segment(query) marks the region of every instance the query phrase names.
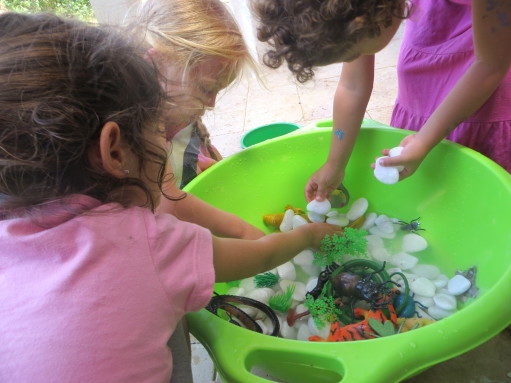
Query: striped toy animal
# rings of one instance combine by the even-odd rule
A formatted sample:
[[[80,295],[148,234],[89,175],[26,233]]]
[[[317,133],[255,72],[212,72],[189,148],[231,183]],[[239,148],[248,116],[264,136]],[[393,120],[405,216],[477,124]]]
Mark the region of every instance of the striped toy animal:
[[[380,309],[376,310],[367,310],[358,308],[354,310],[354,314],[355,318],[365,318],[359,322],[343,326],[337,321],[332,323],[329,336],[325,339],[318,336],[309,337],[309,341],[321,341],[336,342],[371,339],[380,336],[370,327],[369,320],[372,318],[383,324],[389,320],[395,327],[397,322],[397,316],[394,307],[389,304],[387,310],[389,313],[389,318],[385,315],[384,311]]]

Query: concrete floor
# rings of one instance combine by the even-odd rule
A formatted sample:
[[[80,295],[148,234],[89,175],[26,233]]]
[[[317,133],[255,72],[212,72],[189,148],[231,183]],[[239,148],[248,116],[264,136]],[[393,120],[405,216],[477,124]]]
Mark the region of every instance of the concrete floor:
[[[318,70],[314,81],[304,85],[296,84],[286,67],[275,70],[260,68],[268,86],[263,88],[254,78],[246,78],[220,95],[215,110],[205,115],[205,122],[211,134],[212,141],[224,156],[229,156],[241,150],[240,139],[247,132],[258,126],[278,122],[289,122],[304,126],[309,126],[320,120],[332,119],[331,106],[342,64],[336,64]],[[408,383],[444,382],[449,383],[511,383],[511,330],[507,329],[491,340],[463,355],[432,367],[414,378],[407,380]],[[376,66],[374,90],[366,112],[366,117],[388,125],[393,105],[397,92],[396,63],[402,36],[402,28],[393,40],[382,52],[376,54]],[[213,365],[206,351],[198,342],[194,340],[193,349],[193,367],[195,383],[211,383],[214,379]],[[218,377],[216,382],[222,381]]]
[[[410,379],[406,380],[407,383],[428,383],[432,382],[439,383],[443,382],[450,383],[507,383],[511,382],[511,329],[508,328],[495,337],[476,348],[464,354],[445,362],[439,364]]]

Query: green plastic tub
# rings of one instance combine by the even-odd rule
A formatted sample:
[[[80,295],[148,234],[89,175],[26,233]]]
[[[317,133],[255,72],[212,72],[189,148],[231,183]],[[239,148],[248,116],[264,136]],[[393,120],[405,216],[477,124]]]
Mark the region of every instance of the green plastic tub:
[[[375,128],[377,127],[384,128],[388,128],[392,129],[391,127],[377,121],[370,119],[364,118],[362,122],[362,127],[366,128],[367,127]],[[313,125],[318,128],[332,128],[333,126],[333,121],[334,120],[331,119],[327,120],[318,121]]]
[[[301,127],[292,123],[283,123],[274,123],[266,125],[260,126],[251,130],[242,136],[240,143],[242,148],[244,149],[251,146],[265,141],[271,139],[282,136],[297,130]]]
[[[466,270],[475,265],[478,269],[477,282],[481,296],[455,314],[426,327],[398,335],[363,341],[335,343],[296,341],[262,335],[233,325],[203,310],[188,315],[187,319],[192,333],[208,350],[223,380],[228,383],[261,383],[270,381],[251,372],[261,370],[280,381],[292,383],[340,382],[345,383],[376,383],[399,382],[433,365],[468,351],[493,337],[511,323],[511,243],[510,236],[511,198],[511,177],[505,170],[476,152],[446,141],[436,147],[414,176],[395,185],[385,185],[375,179],[370,165],[382,149],[397,146],[406,133],[402,130],[382,128],[363,128],[361,132],[348,167],[344,183],[353,199],[367,197],[370,210],[407,220],[420,217],[430,248],[418,254],[422,263],[435,263],[449,276],[457,269]],[[308,178],[324,161],[327,155],[331,133],[327,128],[286,136],[247,149],[222,161],[192,181],[186,189],[217,207],[235,214],[267,231],[262,219],[263,214],[282,211],[286,204],[305,208],[303,189]],[[226,284],[216,284],[218,294],[227,291]]]

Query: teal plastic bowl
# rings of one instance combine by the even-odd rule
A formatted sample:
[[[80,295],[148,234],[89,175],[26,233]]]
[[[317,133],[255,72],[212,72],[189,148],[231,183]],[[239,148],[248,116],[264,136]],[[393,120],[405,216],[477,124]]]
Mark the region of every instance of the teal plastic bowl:
[[[282,136],[297,130],[301,127],[292,123],[286,123],[283,122],[279,123],[274,123],[266,125],[260,126],[248,132],[242,137],[240,142],[243,149],[251,146],[265,141],[271,139]]]
[[[376,180],[370,165],[383,149],[397,146],[409,132],[386,128],[362,128],[348,166],[343,184],[348,188],[353,201],[360,197],[368,198],[370,211],[406,218],[421,217],[429,247],[420,254],[420,263],[437,265],[446,275],[453,275],[455,270],[465,270],[477,266],[477,283],[481,295],[453,315],[425,327],[400,334],[375,339],[349,342],[307,342],[266,336],[234,325],[204,310],[186,315],[190,330],[208,351],[225,383],[262,383],[271,381],[255,375],[253,371],[263,371],[279,381],[290,383],[395,383],[410,377],[431,366],[466,352],[493,337],[511,324],[511,249],[510,230],[511,196],[511,176],[504,169],[477,152],[445,140],[433,150],[413,176],[394,185],[386,185]],[[242,151],[221,161],[188,184],[185,190],[221,209],[237,215],[267,232],[272,231],[261,221],[264,214],[280,212],[287,204],[305,209],[303,190],[308,177],[324,163],[328,153],[332,134],[330,129],[317,129],[268,141]],[[215,284],[215,290],[221,295],[229,289],[226,283]]]

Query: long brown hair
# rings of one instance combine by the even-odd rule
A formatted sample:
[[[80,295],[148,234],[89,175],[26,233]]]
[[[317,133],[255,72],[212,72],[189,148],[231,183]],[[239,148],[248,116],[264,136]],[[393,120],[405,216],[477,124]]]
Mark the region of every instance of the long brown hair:
[[[142,188],[148,197],[148,205],[154,207],[149,188],[136,178],[118,179],[95,167],[89,161],[88,150],[92,144],[96,144],[103,126],[108,121],[116,122],[121,128],[122,139],[136,155],[141,169],[149,160],[162,164],[158,182],[161,186],[166,157],[165,151],[150,144],[144,137],[145,129],[156,129],[164,96],[159,84],[155,67],[144,60],[140,52],[121,37],[120,33],[47,14],[26,15],[13,13],[0,14],[0,213],[4,216],[14,209],[27,208],[78,193],[89,195],[103,202],[118,202],[128,204],[115,191],[124,186],[133,185]]]

